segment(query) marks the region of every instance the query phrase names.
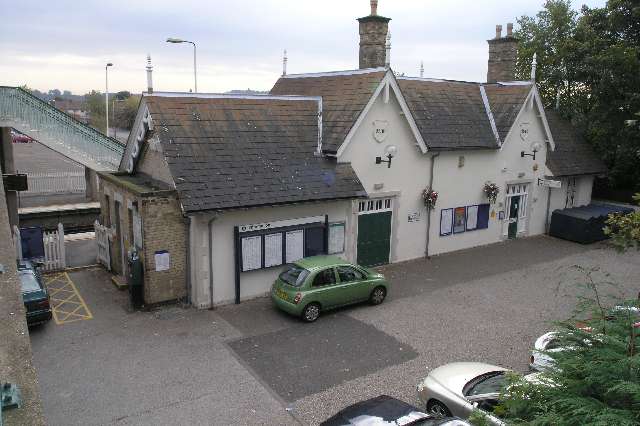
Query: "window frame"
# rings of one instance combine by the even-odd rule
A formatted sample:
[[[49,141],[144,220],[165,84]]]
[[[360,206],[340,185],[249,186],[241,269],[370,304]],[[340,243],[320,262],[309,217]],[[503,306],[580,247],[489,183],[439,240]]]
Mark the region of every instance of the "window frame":
[[[311,282],[311,288],[326,288],[328,287],[337,285],[339,283],[338,280],[337,272],[335,266],[329,266],[331,267],[326,267],[326,268],[316,272]],[[323,273],[329,270],[333,271],[332,272],[334,282],[322,285],[316,285],[315,282],[316,278],[322,273]]]

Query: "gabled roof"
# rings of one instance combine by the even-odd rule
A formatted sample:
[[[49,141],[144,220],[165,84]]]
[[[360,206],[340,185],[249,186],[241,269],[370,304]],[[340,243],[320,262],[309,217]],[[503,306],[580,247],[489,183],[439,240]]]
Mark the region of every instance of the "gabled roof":
[[[533,87],[531,83],[527,82],[519,82],[520,84],[499,83],[489,84],[484,84],[485,89],[491,110],[493,115],[500,140],[504,142],[509,131],[513,125],[529,94]]]
[[[289,95],[322,96],[322,141],[323,151],[336,152],[385,76],[386,72],[385,68],[373,68],[360,70],[309,74],[296,74],[284,76],[278,79],[270,93],[274,95]]]
[[[271,205],[320,200],[352,198],[364,195],[364,190],[350,164],[338,164],[333,160],[314,155],[318,141],[318,116],[319,100],[311,98],[293,98],[262,96],[235,97],[229,95],[225,96],[153,94],[143,98],[154,124],[154,136],[158,137],[185,212]]]
[[[420,132],[428,148],[437,150],[466,149],[499,148],[478,83],[398,77],[398,83]]]
[[[548,152],[546,164],[555,177],[591,174],[601,174],[606,172],[606,167],[600,158],[596,155],[588,144],[575,128],[569,120],[563,119],[557,111],[549,109],[546,113],[548,123],[555,142],[556,147],[555,151]]]

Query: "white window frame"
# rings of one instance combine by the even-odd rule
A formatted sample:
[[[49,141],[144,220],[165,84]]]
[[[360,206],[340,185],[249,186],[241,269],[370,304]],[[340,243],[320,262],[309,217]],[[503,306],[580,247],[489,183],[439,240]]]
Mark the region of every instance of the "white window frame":
[[[376,198],[358,201],[358,214],[371,214],[389,211],[392,212],[393,208],[393,200],[392,196],[387,198]]]

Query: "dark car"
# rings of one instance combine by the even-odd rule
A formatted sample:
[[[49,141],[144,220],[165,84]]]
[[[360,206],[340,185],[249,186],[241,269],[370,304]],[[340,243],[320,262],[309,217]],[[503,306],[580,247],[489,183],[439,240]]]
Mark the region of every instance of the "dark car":
[[[381,425],[413,425],[436,426],[469,426],[469,423],[456,417],[437,417],[423,412],[419,409],[409,404],[389,396],[383,395],[354,404],[345,408],[330,418],[321,423],[321,426],[337,426],[360,425],[372,426]]]
[[[26,316],[28,326],[31,326],[47,322],[52,318],[49,295],[42,281],[40,274],[31,262],[27,261],[20,261],[18,264],[18,273],[21,283],[23,301],[25,306]]]

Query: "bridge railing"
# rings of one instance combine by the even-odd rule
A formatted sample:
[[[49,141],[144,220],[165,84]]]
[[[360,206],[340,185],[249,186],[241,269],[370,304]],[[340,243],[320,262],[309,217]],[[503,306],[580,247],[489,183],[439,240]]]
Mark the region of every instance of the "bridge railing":
[[[92,169],[102,171],[116,171],[124,152],[124,146],[114,139],[110,138],[52,106],[21,88],[0,86],[0,126],[8,126],[13,127],[35,139],[39,142]]]

